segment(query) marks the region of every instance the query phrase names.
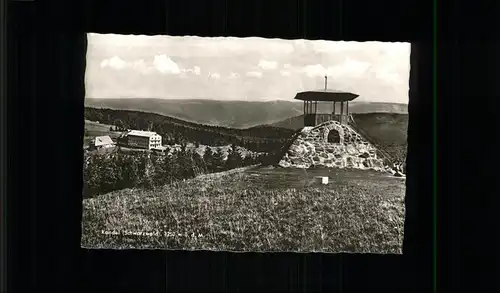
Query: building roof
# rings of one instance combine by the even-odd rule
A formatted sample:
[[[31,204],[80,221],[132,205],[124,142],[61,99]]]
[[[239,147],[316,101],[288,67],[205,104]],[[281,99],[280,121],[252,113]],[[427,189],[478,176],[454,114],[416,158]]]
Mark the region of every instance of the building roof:
[[[94,141],[94,145],[97,146],[107,145],[112,144],[114,143],[110,137],[108,136],[97,136],[99,137],[95,137]]]
[[[314,91],[308,91],[297,93],[295,99],[306,101],[323,101],[342,102],[351,101],[358,97],[359,95],[352,93],[333,90],[318,90]]]
[[[127,133],[127,135],[137,136],[148,137],[150,137],[158,134],[155,132],[147,131],[133,130],[132,130]]]

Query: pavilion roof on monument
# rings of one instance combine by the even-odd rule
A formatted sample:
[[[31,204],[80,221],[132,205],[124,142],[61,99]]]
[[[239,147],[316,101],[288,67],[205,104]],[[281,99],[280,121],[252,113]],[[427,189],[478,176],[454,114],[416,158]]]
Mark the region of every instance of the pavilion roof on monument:
[[[351,101],[358,97],[359,95],[353,93],[334,90],[318,90],[316,91],[308,91],[297,93],[295,99],[306,101],[319,101],[340,102],[344,102]]]

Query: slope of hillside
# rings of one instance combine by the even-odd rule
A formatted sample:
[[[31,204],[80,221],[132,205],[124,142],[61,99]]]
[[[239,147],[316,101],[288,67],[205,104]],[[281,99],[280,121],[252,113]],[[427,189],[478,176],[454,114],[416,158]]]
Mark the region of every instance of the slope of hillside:
[[[408,114],[408,104],[390,103],[380,103],[358,102],[349,102],[349,112],[358,114],[377,113],[391,113],[404,114]]]
[[[380,113],[368,113],[366,114],[354,114],[353,117],[356,123],[356,125],[369,134],[373,138],[379,141],[384,141],[399,144],[407,144],[408,114]]]
[[[356,128],[362,133],[360,134],[367,136],[374,144],[388,153],[397,161],[401,161],[406,159],[407,147],[408,115],[409,114],[379,113],[368,113],[366,114],[359,114],[353,115],[356,124]]]
[[[270,125],[277,127],[292,129],[294,130],[298,130],[304,127],[304,119],[303,115],[300,115],[292,117],[274,123]]]
[[[286,101],[274,101],[260,102],[205,100],[194,99],[182,100],[163,99],[147,98],[149,99],[137,98],[99,99],[86,98],[85,103],[87,107],[143,111],[172,117],[195,123],[236,128],[246,128],[259,125],[269,124],[302,114],[303,110],[303,104],[294,100]],[[353,102],[349,104],[349,109],[351,113],[385,112],[395,113],[407,113],[407,104]],[[332,105],[328,103],[324,104],[320,103],[318,109],[321,111],[331,112]]]

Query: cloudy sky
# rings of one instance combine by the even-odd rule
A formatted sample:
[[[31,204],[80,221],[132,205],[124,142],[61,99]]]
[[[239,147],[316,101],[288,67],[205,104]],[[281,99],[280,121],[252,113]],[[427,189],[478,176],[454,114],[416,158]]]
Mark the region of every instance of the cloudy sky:
[[[293,40],[254,38],[221,38],[116,35],[110,34],[88,34],[86,81],[87,97],[98,98],[182,98],[259,101],[272,100],[292,100],[297,92],[324,88],[324,76],[328,75],[328,88],[353,92],[361,96],[356,100],[363,101],[408,103],[410,56],[410,43],[348,42]]]

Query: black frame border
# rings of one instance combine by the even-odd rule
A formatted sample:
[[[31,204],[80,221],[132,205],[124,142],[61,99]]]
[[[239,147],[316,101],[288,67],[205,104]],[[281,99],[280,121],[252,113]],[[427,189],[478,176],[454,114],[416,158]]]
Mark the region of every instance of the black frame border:
[[[13,172],[16,179],[10,191],[24,196],[9,201],[9,210],[17,211],[15,226],[9,225],[9,233],[15,230],[21,231],[9,245],[14,250],[13,273],[24,274],[26,281],[18,287],[29,291],[41,288],[118,289],[139,291],[218,290],[230,291],[251,289],[325,291],[333,289],[347,291],[366,288],[393,289],[423,291],[432,288],[432,196],[432,88],[432,56],[431,27],[427,25],[415,26],[418,18],[426,19],[425,4],[393,2],[390,10],[379,4],[365,4],[363,11],[359,11],[357,3],[297,0],[293,1],[249,1],[237,4],[227,1],[197,1],[157,2],[153,5],[118,2],[99,3],[94,1],[37,5],[35,16],[33,2],[10,2],[12,27],[9,44],[11,64],[10,82],[19,86],[8,93],[19,98],[8,104],[10,124],[16,129],[34,129],[30,138],[13,136],[9,154],[12,165],[30,167]],[[81,197],[75,199],[68,195],[81,193],[81,134],[77,135],[74,129],[82,129],[86,37],[84,32],[220,36],[248,36],[367,41],[412,41],[412,66],[409,110],[410,114],[408,137],[407,221],[405,225],[404,255],[304,254],[283,253],[279,254],[232,254],[224,252],[90,251],[80,249]],[[45,124],[59,126],[59,131],[68,133],[64,147],[47,144]],[[32,184],[23,184],[19,179],[29,180]],[[29,270],[20,266],[30,263]],[[60,184],[54,189],[54,179]],[[13,113],[21,114],[14,118]]]

